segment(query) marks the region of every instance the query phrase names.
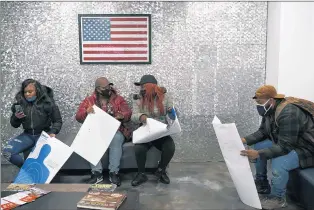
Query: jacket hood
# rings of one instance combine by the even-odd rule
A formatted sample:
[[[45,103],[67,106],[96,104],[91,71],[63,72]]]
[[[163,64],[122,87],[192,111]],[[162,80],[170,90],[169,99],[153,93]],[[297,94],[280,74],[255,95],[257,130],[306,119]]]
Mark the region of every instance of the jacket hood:
[[[43,85],[42,86],[43,89],[50,98],[51,99],[55,98],[54,97],[54,94],[53,89],[47,86]]]
[[[40,89],[36,89],[37,93],[37,98],[38,96],[37,104],[40,101],[44,100],[47,101],[54,101],[54,94],[52,88],[49,87],[44,85],[40,85],[42,86],[38,88]],[[16,94],[15,98],[17,102],[20,102],[21,100],[25,101],[24,94],[20,91]]]

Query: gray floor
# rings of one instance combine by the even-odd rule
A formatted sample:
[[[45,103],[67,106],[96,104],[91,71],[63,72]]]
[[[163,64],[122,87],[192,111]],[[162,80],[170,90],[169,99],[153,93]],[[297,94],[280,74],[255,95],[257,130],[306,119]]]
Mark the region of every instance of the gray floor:
[[[171,179],[171,185],[165,185],[157,182],[155,178],[151,173],[149,176],[149,181],[136,189],[140,191],[140,210],[183,210],[207,210],[211,209],[215,210],[230,209],[254,209],[245,205],[240,201],[235,188],[225,164],[224,162],[219,163],[171,163],[169,170],[169,175]],[[78,183],[88,176],[67,176],[54,180],[63,183]],[[135,173],[127,173],[122,175],[123,182],[121,188],[126,190],[132,188],[130,183]],[[10,181],[9,178],[8,171],[4,174],[2,169],[2,183]],[[287,209],[292,210],[297,210],[301,209],[291,203]],[[11,176],[15,172],[11,171]]]

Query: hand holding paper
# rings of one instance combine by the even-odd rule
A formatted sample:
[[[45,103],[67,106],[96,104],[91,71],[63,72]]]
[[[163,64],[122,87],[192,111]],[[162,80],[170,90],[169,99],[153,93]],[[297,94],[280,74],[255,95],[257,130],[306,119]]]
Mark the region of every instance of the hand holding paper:
[[[93,106],[89,106],[86,111],[88,114],[95,113],[94,108],[93,110]]]
[[[254,160],[258,158],[259,156],[259,154],[257,150],[252,150],[253,149],[249,150],[242,150],[241,153],[242,156],[247,156],[249,159]]]
[[[146,124],[147,119],[147,115],[144,114],[140,116],[140,122]]]

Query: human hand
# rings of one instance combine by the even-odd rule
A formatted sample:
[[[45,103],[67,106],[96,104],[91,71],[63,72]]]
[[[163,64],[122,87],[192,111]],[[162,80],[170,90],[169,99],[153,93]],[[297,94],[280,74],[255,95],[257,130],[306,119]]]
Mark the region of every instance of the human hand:
[[[241,138],[243,144],[244,143],[245,144],[246,143],[246,139],[245,138]]]
[[[22,112],[16,112],[15,115],[16,118],[21,119],[27,116]]]
[[[91,106],[89,106],[86,111],[87,111],[87,114],[94,113],[95,113],[93,107]]]
[[[123,120],[124,118],[124,117],[121,113],[117,113],[115,119],[119,120]]]
[[[259,152],[256,150],[248,149],[250,150],[242,150],[241,153],[242,156],[247,156],[249,159],[254,160],[258,158],[259,156]]]
[[[144,114],[140,116],[140,122],[144,124],[146,124],[147,120],[147,115]]]
[[[48,135],[51,137],[55,137],[56,135],[52,133]]]

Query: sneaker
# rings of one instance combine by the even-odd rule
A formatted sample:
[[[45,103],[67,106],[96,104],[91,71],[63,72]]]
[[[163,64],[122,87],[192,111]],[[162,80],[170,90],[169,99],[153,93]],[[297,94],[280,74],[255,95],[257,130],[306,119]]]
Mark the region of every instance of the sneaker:
[[[90,179],[88,180],[87,181],[88,184],[97,184],[103,181],[103,177],[102,173],[95,171],[97,172],[93,172]]]
[[[109,181],[112,183],[117,185],[118,186],[122,185],[121,184],[121,182],[119,174],[116,172],[110,172],[109,175]]]
[[[262,208],[266,210],[270,210],[283,208],[287,207],[287,203],[285,198],[278,197],[272,196],[265,196],[261,201]]]
[[[140,185],[144,183],[148,180],[147,176],[143,173],[137,173],[136,177],[135,177],[131,183],[132,186],[136,186]]]
[[[255,184],[257,189],[257,192],[260,194],[270,194],[271,190],[270,184],[269,184],[268,180],[255,180]]]
[[[170,182],[170,180],[167,174],[165,169],[158,168],[156,172],[155,173],[156,177],[157,176],[158,181],[159,181],[165,184],[169,184]]]

